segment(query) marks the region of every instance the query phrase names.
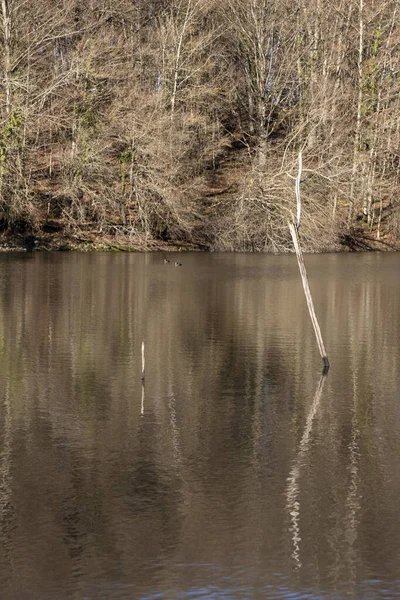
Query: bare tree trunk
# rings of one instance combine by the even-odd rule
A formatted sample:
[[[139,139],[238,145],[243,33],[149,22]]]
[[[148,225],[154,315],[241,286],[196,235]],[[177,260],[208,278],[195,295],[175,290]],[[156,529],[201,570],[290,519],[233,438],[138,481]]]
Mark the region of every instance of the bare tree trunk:
[[[173,87],[171,97],[171,121],[174,117],[177,91],[179,82],[179,75],[181,63],[181,58],[183,39],[184,41],[185,32],[189,22],[192,0],[188,0],[187,5],[186,11],[184,19],[178,40],[176,51],[175,61],[174,68],[174,72]]]
[[[351,177],[350,193],[348,215],[348,224],[353,220],[354,213],[355,195],[356,175],[358,170],[359,162],[360,143],[362,107],[363,97],[363,91],[362,87],[363,83],[363,57],[364,35],[364,0],[359,0],[359,39],[358,62],[357,68],[358,70],[358,98],[357,105],[356,126],[354,138],[353,163]]]
[[[300,151],[299,156],[299,169],[296,181],[297,213],[296,223],[289,222],[289,228],[295,249],[302,281],[303,287],[310,316],[313,326],[315,334],[321,357],[323,361],[325,369],[329,369],[330,364],[327,355],[317,317],[316,316],[311,293],[309,286],[307,274],[302,252],[300,242],[298,236],[298,232],[301,222],[301,210],[300,187],[300,181],[302,170],[302,154]]]
[[[1,0],[3,27],[3,41],[4,63],[4,75],[5,97],[5,107],[7,117],[10,113],[11,107],[11,78],[10,74],[11,68],[11,20],[8,3],[8,0]]]
[[[380,194],[379,214],[378,219],[376,236],[377,240],[380,240],[381,232],[381,226],[383,210],[383,201],[382,196],[383,192],[381,189]],[[386,168],[386,159],[385,159],[382,172],[382,180],[384,179]]]
[[[309,286],[307,274],[302,252],[298,236],[297,228],[294,224],[289,222],[289,228],[295,248],[300,272],[307,303],[317,342],[322,360],[324,364],[324,368],[329,368],[330,364],[327,355],[318,321],[316,316],[311,293]]]

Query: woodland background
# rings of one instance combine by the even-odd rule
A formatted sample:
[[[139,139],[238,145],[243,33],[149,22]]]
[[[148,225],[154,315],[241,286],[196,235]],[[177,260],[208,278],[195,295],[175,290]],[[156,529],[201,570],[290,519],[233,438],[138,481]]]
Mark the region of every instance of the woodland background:
[[[303,199],[302,242],[308,251],[397,247],[400,237],[400,79],[399,72],[400,0],[54,0],[0,0],[1,85],[0,92],[0,226],[5,246],[12,240],[44,247],[95,243],[124,248],[189,247],[222,250],[288,251],[292,248],[287,222],[295,212],[294,180],[299,149],[303,155]]]

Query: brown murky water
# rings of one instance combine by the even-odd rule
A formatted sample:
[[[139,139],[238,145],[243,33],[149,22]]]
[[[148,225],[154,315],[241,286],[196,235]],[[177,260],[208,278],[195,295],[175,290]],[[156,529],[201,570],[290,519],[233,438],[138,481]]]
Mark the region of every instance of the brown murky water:
[[[255,600],[287,598],[400,598],[400,254],[328,255],[306,257],[316,309],[332,366],[327,377],[321,379],[321,366],[294,256],[181,254],[182,269],[163,262],[164,255],[64,254],[5,254],[0,257],[0,592],[1,600],[194,599]],[[142,394],[141,377],[141,340],[146,342],[146,386]]]

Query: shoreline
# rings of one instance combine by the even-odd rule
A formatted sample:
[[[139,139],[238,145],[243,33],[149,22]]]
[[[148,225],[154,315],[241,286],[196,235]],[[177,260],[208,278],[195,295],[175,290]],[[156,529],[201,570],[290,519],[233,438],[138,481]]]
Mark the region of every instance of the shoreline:
[[[55,252],[147,252],[212,252],[216,251],[229,252],[262,253],[256,250],[236,249],[225,249],[203,244],[190,242],[182,240],[168,241],[139,238],[131,238],[127,236],[112,236],[88,234],[78,234],[33,232],[16,234],[6,233],[0,234],[0,252],[22,252],[26,251]],[[377,240],[366,235],[358,235],[342,241],[334,247],[328,248],[323,251],[305,251],[306,254],[322,254],[330,252],[336,253],[389,251],[396,252],[400,250],[400,241],[386,240]],[[265,252],[272,254],[285,254],[285,252]]]
[[[93,252],[97,251],[110,252],[146,252],[151,251],[160,252],[208,251],[204,246],[192,244],[184,241],[168,242],[157,240],[133,239],[125,237],[98,236],[77,234],[59,234],[55,235],[39,232],[27,234],[0,234],[0,252],[38,251],[43,252]]]

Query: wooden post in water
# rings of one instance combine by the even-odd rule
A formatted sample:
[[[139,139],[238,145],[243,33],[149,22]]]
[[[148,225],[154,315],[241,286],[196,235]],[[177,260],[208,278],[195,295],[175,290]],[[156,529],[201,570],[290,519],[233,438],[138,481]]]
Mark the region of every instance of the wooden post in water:
[[[144,381],[145,379],[145,356],[144,352],[145,348],[144,342],[142,342],[142,371],[141,380]]]
[[[299,170],[296,179],[297,218],[295,223],[288,223],[296,254],[304,291],[310,316],[314,329],[315,334],[321,357],[323,361],[325,370],[329,369],[330,365],[322,337],[320,328],[314,308],[311,292],[309,286],[307,274],[298,234],[301,221],[301,208],[300,185],[302,166],[302,156],[300,150],[299,157]]]

